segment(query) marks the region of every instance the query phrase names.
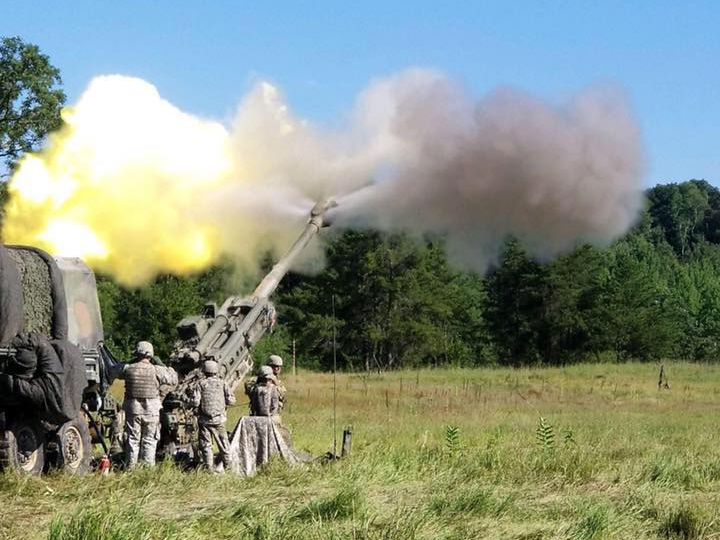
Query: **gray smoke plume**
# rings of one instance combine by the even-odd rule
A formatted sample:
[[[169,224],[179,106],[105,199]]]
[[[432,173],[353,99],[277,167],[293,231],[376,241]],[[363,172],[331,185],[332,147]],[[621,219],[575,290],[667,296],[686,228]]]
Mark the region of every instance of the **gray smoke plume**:
[[[517,237],[539,258],[548,258],[584,242],[606,244],[626,231],[634,222],[642,205],[641,154],[639,131],[622,96],[616,91],[588,90],[561,106],[555,106],[515,89],[499,89],[478,101],[467,95],[462,88],[440,75],[416,70],[373,86],[361,100],[359,114],[376,125],[376,142],[387,149],[383,171],[368,186],[340,198],[337,217],[340,224],[360,224],[389,231],[434,232],[446,235],[449,254],[457,261],[482,271],[495,259],[504,240],[510,235]]]

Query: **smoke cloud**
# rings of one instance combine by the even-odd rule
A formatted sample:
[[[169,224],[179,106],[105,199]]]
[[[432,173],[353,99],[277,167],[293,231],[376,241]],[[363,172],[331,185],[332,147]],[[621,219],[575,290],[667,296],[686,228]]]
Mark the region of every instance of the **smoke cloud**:
[[[375,119],[388,153],[389,171],[370,186],[340,199],[341,222],[360,223],[384,229],[442,233],[447,236],[448,248],[455,260],[482,271],[495,259],[504,240],[510,235],[520,238],[536,257],[549,258],[584,241],[604,245],[625,232],[634,222],[642,205],[640,133],[620,92],[609,90],[587,90],[561,106],[554,106],[516,89],[499,89],[478,100],[468,96],[461,87],[439,75],[426,72],[411,72],[374,85],[363,98],[361,116]]]
[[[277,87],[262,81],[241,101],[231,125],[193,117],[162,99],[152,84],[130,77],[110,76],[95,78],[76,105],[64,113],[65,126],[50,138],[42,152],[25,157],[11,182],[4,236],[6,242],[34,244],[60,255],[80,256],[128,284],[141,284],[160,272],[186,273],[202,269],[226,252],[251,269],[262,249],[284,250],[297,233],[314,201],[332,195],[340,202],[333,217],[337,227],[363,226],[381,230],[443,234],[454,261],[482,272],[494,259],[507,235],[519,236],[537,257],[550,257],[582,242],[607,243],[631,226],[641,205],[641,152],[638,129],[620,92],[587,90],[563,105],[553,105],[514,89],[499,89],[480,99],[473,98],[459,85],[433,70],[411,70],[371,84],[359,97],[343,128],[325,129],[291,113]]]

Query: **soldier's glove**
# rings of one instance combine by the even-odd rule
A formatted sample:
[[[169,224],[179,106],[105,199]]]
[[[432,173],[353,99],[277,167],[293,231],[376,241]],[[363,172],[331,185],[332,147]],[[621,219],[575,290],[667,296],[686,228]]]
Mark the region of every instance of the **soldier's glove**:
[[[158,356],[154,356],[151,358],[151,362],[153,365],[160,366],[165,366],[165,365]]]
[[[12,392],[14,379],[13,381],[13,376],[3,373],[0,376],[0,394],[11,394]]]

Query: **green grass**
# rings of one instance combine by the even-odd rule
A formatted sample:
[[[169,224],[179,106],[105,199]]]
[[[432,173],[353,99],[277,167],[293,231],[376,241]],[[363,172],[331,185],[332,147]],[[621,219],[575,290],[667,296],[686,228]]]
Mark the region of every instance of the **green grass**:
[[[715,516],[720,505],[720,434],[716,428],[720,401],[720,365],[665,363],[672,390],[657,390],[657,364],[593,364],[551,369],[449,369],[338,376],[338,424],[355,426],[351,459],[297,468],[275,461],[251,479],[182,471],[165,463],[155,469],[74,478],[56,474],[32,479],[0,474],[0,539],[89,540],[271,539],[441,539],[720,539],[720,522]],[[318,454],[332,449],[332,376],[305,372],[284,378],[290,394],[283,421],[290,426],[297,446]],[[232,420],[244,413],[246,404],[231,410]]]

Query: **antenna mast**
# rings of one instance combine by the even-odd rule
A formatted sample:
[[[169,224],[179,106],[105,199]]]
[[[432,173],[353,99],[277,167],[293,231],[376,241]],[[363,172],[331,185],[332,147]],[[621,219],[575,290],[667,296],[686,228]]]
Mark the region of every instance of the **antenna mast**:
[[[336,325],[335,302],[335,296],[333,293],[332,297],[333,343],[333,455],[337,457],[337,449],[336,406],[336,391],[337,387],[336,382],[336,371],[337,367],[336,358],[337,347],[336,342]]]

